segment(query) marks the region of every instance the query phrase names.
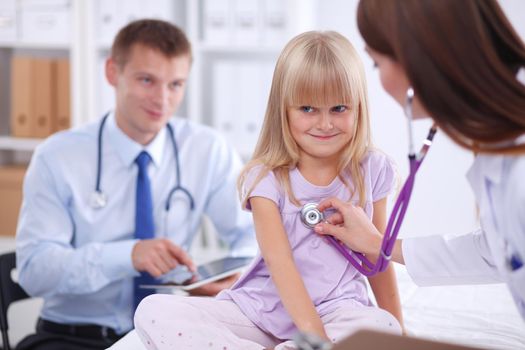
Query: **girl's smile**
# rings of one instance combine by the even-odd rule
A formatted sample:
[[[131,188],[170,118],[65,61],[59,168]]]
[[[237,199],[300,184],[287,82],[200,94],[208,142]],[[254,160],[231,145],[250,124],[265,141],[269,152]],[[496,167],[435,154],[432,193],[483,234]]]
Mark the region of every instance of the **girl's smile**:
[[[302,152],[316,158],[327,158],[339,154],[344,147],[351,141],[353,133],[355,121],[354,113],[348,106],[341,104],[336,104],[329,106],[292,106],[287,109],[288,120],[292,136]]]
[[[318,140],[324,141],[331,140],[341,134],[339,133],[337,133],[329,135],[318,135],[309,133],[309,135]]]

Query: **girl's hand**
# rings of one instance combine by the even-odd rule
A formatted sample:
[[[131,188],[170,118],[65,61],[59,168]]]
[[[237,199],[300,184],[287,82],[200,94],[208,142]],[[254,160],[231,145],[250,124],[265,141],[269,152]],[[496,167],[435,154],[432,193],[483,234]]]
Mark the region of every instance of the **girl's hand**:
[[[334,208],[338,212],[328,217],[325,222],[316,225],[315,232],[322,235],[331,235],[340,240],[350,248],[355,251],[372,255],[378,255],[381,246],[382,236],[362,208],[353,205],[342,201],[336,198],[330,198],[321,202],[318,206],[319,211],[323,211],[329,208]]]

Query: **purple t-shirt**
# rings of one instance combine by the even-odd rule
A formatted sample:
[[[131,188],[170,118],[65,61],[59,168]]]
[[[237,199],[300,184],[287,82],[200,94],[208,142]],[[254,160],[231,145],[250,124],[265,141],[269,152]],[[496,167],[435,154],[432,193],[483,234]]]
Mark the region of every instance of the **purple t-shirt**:
[[[322,316],[333,311],[343,304],[351,304],[356,306],[371,305],[364,278],[329,242],[304,225],[300,218],[301,208],[292,203],[279,183],[273,172],[269,172],[255,187],[249,197],[265,197],[275,202],[279,209],[282,221],[290,243],[296,265],[301,275],[307,290],[318,312]],[[216,298],[233,300],[250,320],[263,330],[280,339],[291,339],[297,330],[291,318],[285,309],[264,260],[259,254],[252,264],[231,289],[222,291]],[[366,201],[365,210],[370,218],[373,213],[373,203],[387,196],[393,188],[395,175],[391,162],[384,154],[372,150],[361,164],[364,170]],[[336,197],[347,202],[350,198],[350,191],[338,177],[327,186],[317,186],[309,183],[296,168],[289,173],[292,190],[301,205],[312,202],[317,203],[328,197]],[[262,169],[262,165],[252,169],[248,174],[245,188],[251,188],[255,179]],[[352,202],[356,205],[359,201],[356,194]]]

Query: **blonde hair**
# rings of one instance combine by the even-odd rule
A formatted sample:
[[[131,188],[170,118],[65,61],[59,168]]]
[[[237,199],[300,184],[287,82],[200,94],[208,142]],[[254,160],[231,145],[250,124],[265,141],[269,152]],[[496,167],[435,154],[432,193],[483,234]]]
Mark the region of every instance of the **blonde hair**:
[[[287,107],[304,105],[313,106],[329,105],[335,101],[350,106],[354,112],[356,120],[354,124],[353,136],[343,152],[337,168],[340,179],[349,187],[342,174],[351,176],[354,187],[350,189],[353,197],[356,192],[359,196],[359,204],[364,207],[365,199],[364,180],[360,164],[371,145],[366,81],[363,65],[356,51],[349,41],[339,33],[331,31],[309,31],[296,36],[286,45],[277,62],[273,77],[269,99],[261,132],[252,158],[242,171],[238,181],[240,198],[244,207],[253,188],[269,171],[273,171],[294,204],[301,206],[291,190],[289,171],[297,166],[299,159],[299,147],[292,137],[286,112]],[[263,165],[263,169],[248,190],[244,189],[247,174],[253,167]]]

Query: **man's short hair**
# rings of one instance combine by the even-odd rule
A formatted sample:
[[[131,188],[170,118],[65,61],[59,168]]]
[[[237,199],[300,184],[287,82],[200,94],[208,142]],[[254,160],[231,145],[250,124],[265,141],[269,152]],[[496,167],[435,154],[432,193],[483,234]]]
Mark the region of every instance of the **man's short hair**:
[[[165,21],[153,19],[143,19],[131,22],[119,31],[113,43],[111,50],[111,56],[121,69],[125,66],[129,58],[131,48],[136,44],[140,44],[144,46],[161,52],[167,57],[176,57],[186,55],[191,59],[191,45],[186,35],[180,28],[173,24]]]

